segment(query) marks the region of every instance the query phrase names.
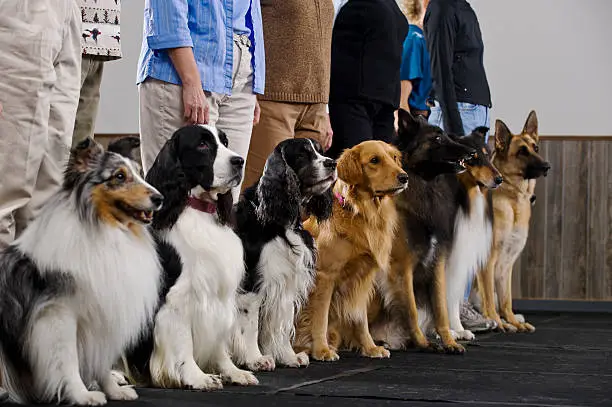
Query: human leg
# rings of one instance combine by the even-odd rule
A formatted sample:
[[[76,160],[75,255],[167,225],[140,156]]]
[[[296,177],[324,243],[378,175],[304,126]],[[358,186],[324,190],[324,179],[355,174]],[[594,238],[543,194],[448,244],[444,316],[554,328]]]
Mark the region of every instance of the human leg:
[[[82,56],[81,79],[81,85],[79,101],[76,116],[72,141],[72,146],[76,145],[81,141],[89,137],[93,137],[99,105],[100,95],[100,89],[102,78],[104,65],[104,61],[90,56]]]

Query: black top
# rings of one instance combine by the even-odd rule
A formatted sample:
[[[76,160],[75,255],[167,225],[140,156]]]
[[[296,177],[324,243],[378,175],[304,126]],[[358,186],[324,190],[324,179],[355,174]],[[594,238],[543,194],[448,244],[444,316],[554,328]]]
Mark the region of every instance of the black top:
[[[394,0],[350,0],[340,10],[335,22],[332,37],[330,103],[357,100],[375,101],[398,108],[400,97],[400,69],[404,39],[408,32],[408,22]]]
[[[463,102],[491,107],[491,97],[483,62],[484,46],[477,16],[468,2],[464,0],[431,0],[426,12],[424,22],[424,31],[428,49],[430,54],[433,83],[432,97],[439,102],[442,110],[445,130],[458,135],[464,134],[461,118],[457,106],[457,102]]]

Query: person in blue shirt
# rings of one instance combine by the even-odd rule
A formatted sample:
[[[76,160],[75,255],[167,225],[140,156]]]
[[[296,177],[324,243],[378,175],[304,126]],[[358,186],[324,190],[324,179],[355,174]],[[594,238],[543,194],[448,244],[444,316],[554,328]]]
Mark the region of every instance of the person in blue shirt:
[[[265,82],[265,59],[260,0],[232,0],[204,2],[200,0],[146,0],[144,12],[144,34],[138,66],[137,82],[139,87],[141,154],[144,171],[148,170],[166,141],[178,127],[188,124],[208,124],[216,126],[227,134],[230,149],[246,159],[249,147],[253,124],[258,121],[259,110],[255,94],[263,94]],[[238,200],[240,185],[233,190],[234,200]]]
[[[401,90],[400,108],[409,111],[414,115],[421,115],[427,118],[430,113],[430,108],[426,103],[432,88],[432,81],[430,63],[430,59],[425,40],[422,27],[426,8],[429,0],[405,0],[403,8],[409,22],[409,30],[403,45],[403,52],[400,72]]]

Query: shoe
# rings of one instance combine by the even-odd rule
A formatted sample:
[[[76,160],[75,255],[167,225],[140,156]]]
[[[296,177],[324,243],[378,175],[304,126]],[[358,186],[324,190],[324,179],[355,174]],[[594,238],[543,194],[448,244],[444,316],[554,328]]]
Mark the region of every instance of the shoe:
[[[485,332],[490,331],[498,327],[495,321],[486,318],[481,315],[468,301],[464,301],[461,306],[460,311],[460,321],[464,328],[473,332]]]

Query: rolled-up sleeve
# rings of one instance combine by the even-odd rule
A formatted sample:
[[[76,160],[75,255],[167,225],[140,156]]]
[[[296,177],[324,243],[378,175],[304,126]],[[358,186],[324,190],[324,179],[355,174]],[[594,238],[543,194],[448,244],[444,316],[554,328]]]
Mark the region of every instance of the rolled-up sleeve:
[[[158,50],[185,47],[193,47],[193,42],[188,25],[188,0],[147,0],[145,7],[145,34],[149,48],[153,50]]]

